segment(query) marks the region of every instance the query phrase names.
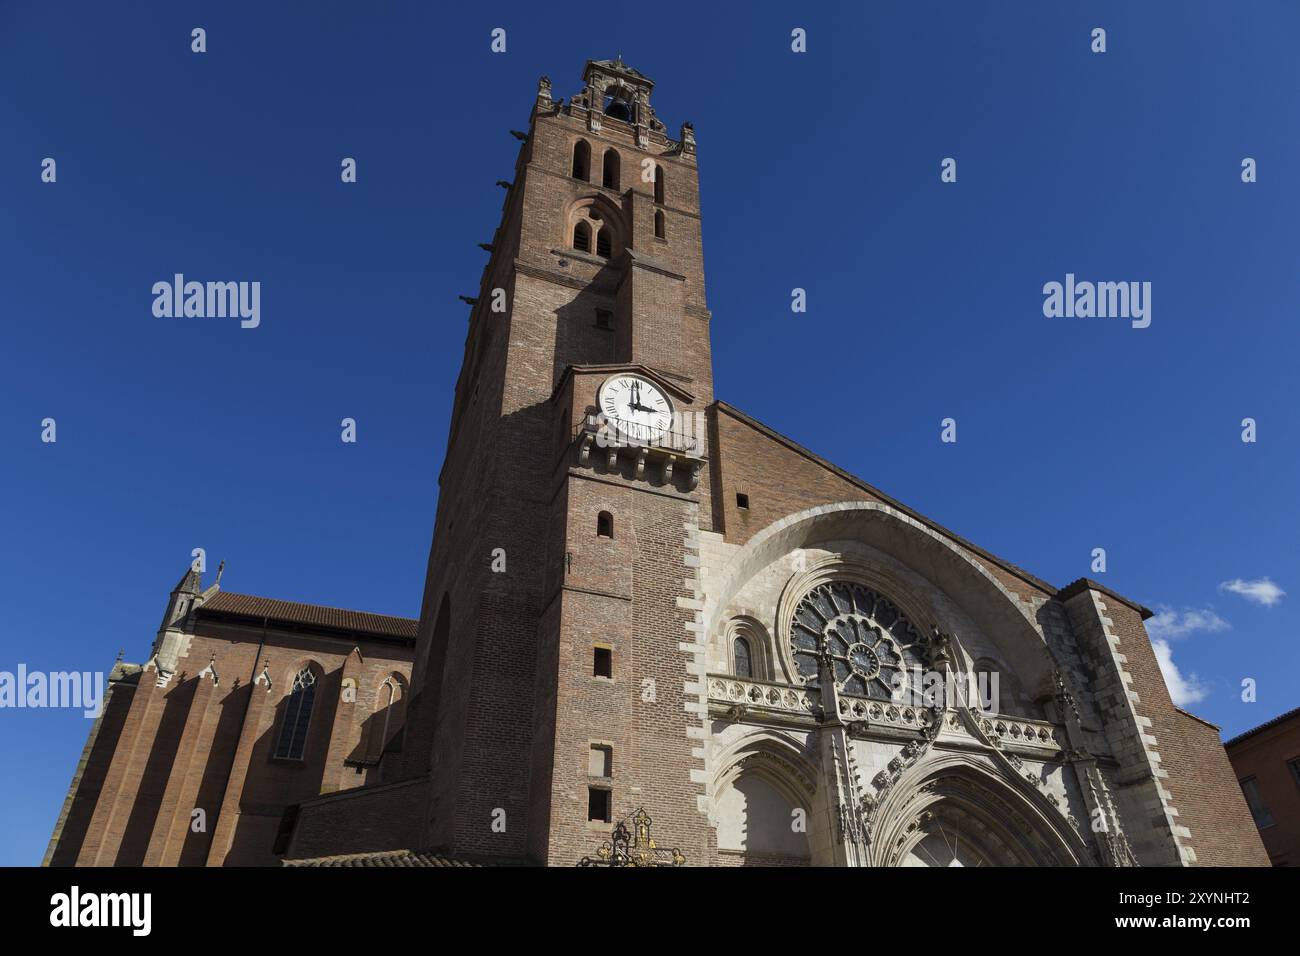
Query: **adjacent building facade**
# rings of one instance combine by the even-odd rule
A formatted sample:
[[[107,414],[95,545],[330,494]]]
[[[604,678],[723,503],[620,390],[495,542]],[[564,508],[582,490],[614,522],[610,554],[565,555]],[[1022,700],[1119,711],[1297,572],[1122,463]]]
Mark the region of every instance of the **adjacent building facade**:
[[[1172,705],[1143,624],[1150,611],[1088,579],[1060,589],[960,538],[714,396],[696,144],[690,123],[671,138],[652,107],[653,81],[621,61],[587,61],[580,91],[565,103],[541,80],[471,315],[452,419],[419,624],[369,615],[331,646],[286,644],[275,615],[264,613],[268,642],[232,639],[207,636],[229,596],[213,593],[172,639],[166,626],[112,743],[94,740],[52,848],[51,863],[374,862],[390,855],[423,862],[467,860],[569,865],[595,856],[614,825],[646,809],[658,844],[689,865],[1261,865],[1267,861],[1214,727]],[[211,841],[176,836],[199,791],[162,770],[134,795],[119,782],[160,746],[127,730],[166,712],[164,675],[191,674],[200,689],[209,666],[239,684],[240,728]],[[307,650],[320,667],[305,745],[320,754],[311,771],[294,775],[275,758],[276,741],[293,742]],[[202,761],[210,717],[183,718],[172,716],[178,754],[156,762],[184,768]],[[371,738],[382,686],[400,683],[401,716]],[[360,695],[347,711],[340,690],[351,676]],[[315,608],[297,617],[348,614]]]
[[[1300,866],[1300,707],[1267,722],[1228,741],[1225,748],[1269,858],[1274,866]]]
[[[198,571],[189,570],[173,590],[149,660],[141,666],[119,662],[111,672],[101,714],[94,722],[43,863],[53,866],[176,866],[275,865],[284,854],[298,802],[382,780],[383,765],[401,751],[416,627],[415,620],[311,606],[221,591],[218,582],[206,588]]]

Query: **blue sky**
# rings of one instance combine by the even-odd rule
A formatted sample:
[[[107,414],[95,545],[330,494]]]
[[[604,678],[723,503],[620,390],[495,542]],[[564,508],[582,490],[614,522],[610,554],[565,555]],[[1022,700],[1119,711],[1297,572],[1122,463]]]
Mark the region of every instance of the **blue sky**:
[[[108,670],[119,648],[141,661],[193,547],[225,561],[229,590],[416,616],[452,397],[473,295],[512,166],[541,73],[565,99],[578,91],[583,60],[618,54],[656,80],[655,107],[671,131],[691,119],[698,137],[717,394],[967,538],[1059,585],[1087,575],[1161,611],[1155,630],[1192,710],[1235,734],[1300,704],[1297,420],[1296,246],[1300,8],[1293,3],[936,3],[599,5],[585,14],[498,2],[468,12],[435,3],[8,3],[0,5],[0,275],[3,279],[0,387],[0,670]],[[89,729],[78,711],[0,711],[0,747],[11,769],[0,790],[0,863],[38,863]],[[262,282],[261,327],[243,331],[234,320],[154,318],[150,287],[174,275]],[[1095,281],[1151,281],[1152,323],[1043,317],[1043,285],[1069,273]],[[358,159],[358,183],[339,183],[341,157]],[[339,442],[341,418],[358,420],[358,443]],[[192,27],[207,29],[208,53],[190,53]],[[807,289],[808,313],[790,312],[791,288]],[[1242,157],[1258,160],[1258,183],[1241,183]],[[808,53],[789,51],[794,26],[808,30]],[[507,53],[489,52],[492,28],[507,29]],[[1107,53],[1090,52],[1090,30],[1107,29]],[[1258,680],[1258,702],[1240,701],[1242,678]],[[957,183],[939,182],[944,157],[957,159]],[[944,417],[957,419],[957,443],[938,440]],[[1258,420],[1258,442],[1241,442],[1242,418]],[[44,157],[57,159],[57,183],[39,181]],[[57,420],[57,443],[40,442],[43,418]],[[1095,547],[1107,549],[1107,573],[1089,571]]]

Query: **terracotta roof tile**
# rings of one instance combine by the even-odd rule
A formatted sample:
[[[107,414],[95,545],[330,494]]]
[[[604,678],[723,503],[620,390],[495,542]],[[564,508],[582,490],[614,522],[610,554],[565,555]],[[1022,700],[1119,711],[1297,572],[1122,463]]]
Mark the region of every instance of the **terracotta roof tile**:
[[[481,866],[479,864],[428,851],[395,850],[283,861],[282,865],[286,867],[368,867],[372,868],[411,867],[463,868]]]
[[[312,626],[412,640],[416,637],[418,621],[414,619],[307,604],[221,591],[197,608],[200,615],[208,612],[260,618],[266,617],[275,622]]]
[[[1282,723],[1292,718],[1300,715],[1300,708],[1296,708],[1279,715],[1230,739],[1224,745],[1226,749],[1267,729]]]

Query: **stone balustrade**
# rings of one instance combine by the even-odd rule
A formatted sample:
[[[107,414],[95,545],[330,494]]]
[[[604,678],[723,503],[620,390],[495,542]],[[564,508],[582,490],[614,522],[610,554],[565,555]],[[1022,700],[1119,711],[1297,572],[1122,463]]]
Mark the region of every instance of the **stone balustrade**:
[[[1060,729],[1048,721],[994,714],[978,714],[979,725],[987,737],[1000,741],[1004,744],[1018,744],[1055,751],[1063,749],[1064,745]],[[948,728],[964,732],[965,728],[957,714],[949,714]]]
[[[724,675],[708,675],[708,693],[710,703],[718,703],[799,715],[814,714],[820,708],[816,699],[804,688]]]

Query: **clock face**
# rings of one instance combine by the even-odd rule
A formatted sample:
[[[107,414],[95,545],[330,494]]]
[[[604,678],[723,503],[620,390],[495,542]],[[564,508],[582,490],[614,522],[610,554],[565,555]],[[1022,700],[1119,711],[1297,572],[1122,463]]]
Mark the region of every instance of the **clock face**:
[[[662,433],[672,430],[673,422],[673,408],[671,402],[659,387],[644,378],[633,375],[617,375],[606,381],[601,387],[598,402],[601,411],[620,435],[637,442],[663,441]]]

